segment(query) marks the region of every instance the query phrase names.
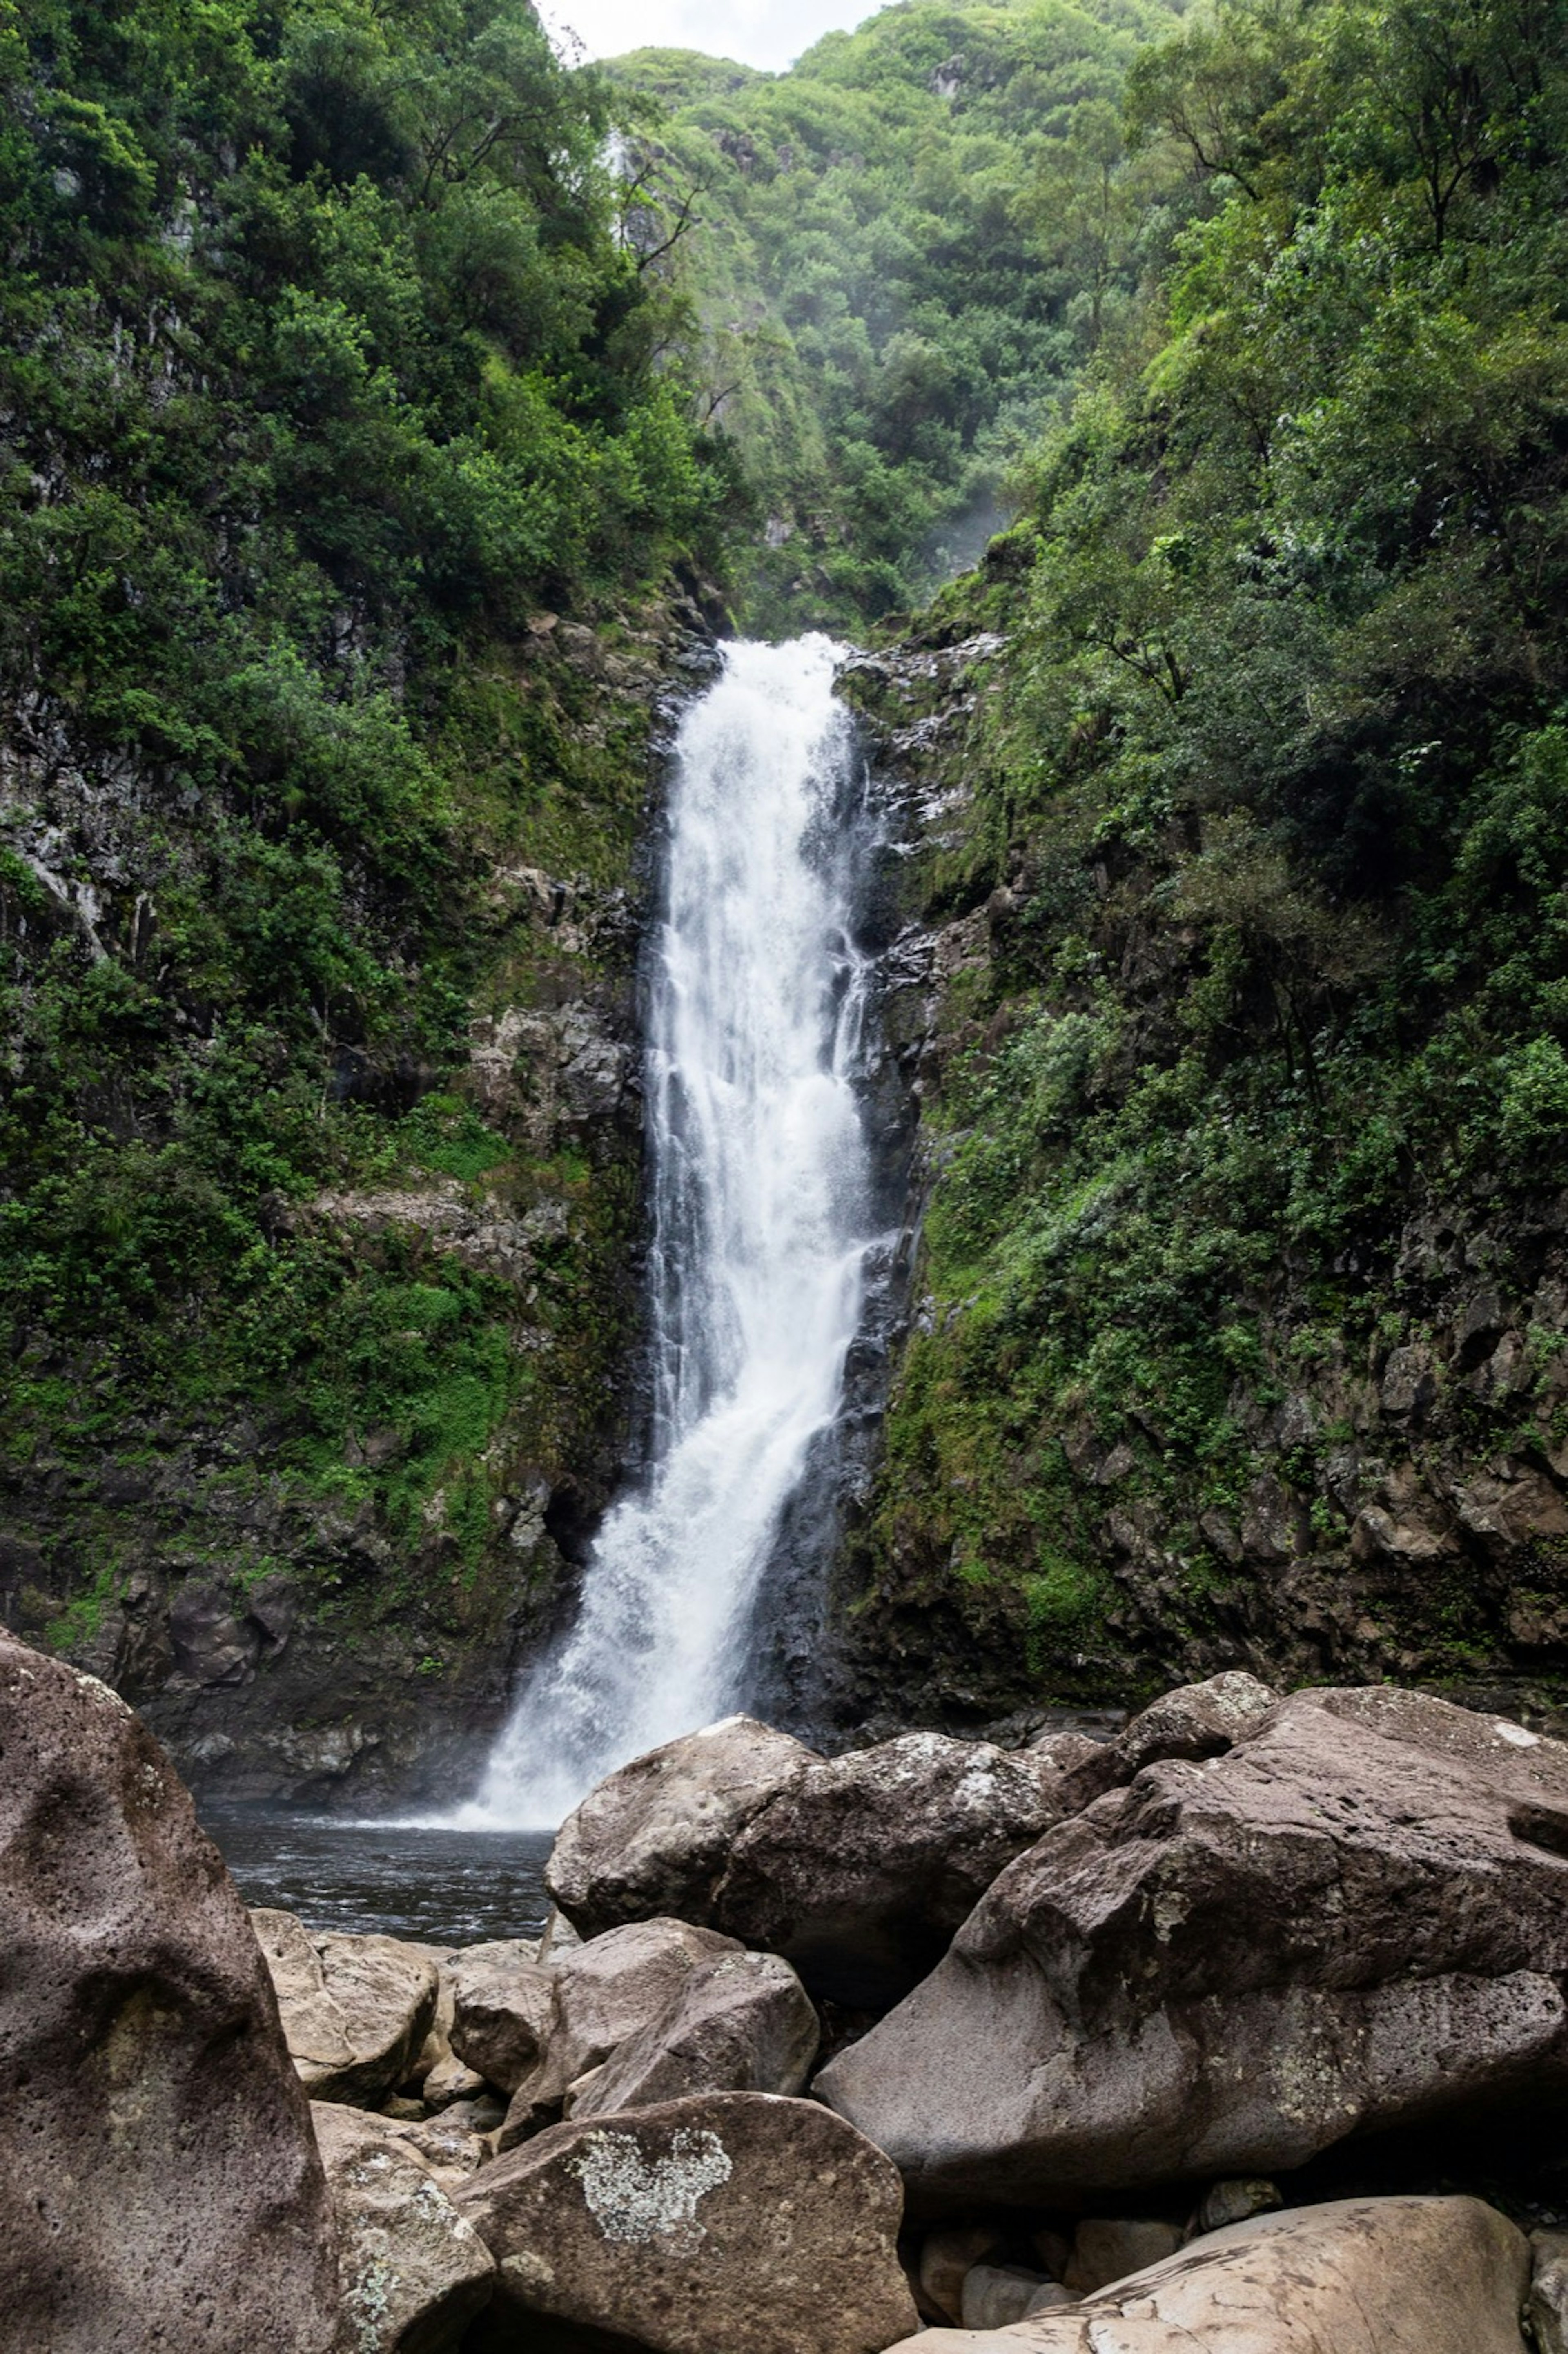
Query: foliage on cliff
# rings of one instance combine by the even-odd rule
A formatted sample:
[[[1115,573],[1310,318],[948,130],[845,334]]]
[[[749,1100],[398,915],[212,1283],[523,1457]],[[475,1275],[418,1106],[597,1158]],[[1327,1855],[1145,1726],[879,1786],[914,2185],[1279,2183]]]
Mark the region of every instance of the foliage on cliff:
[[[1568,1656],[1561,1182],[1568,1100],[1568,16],[1555,0],[1382,0],[1374,6],[1231,0],[1136,68],[1128,133],[1189,160],[1192,194],[1171,270],[1034,460],[1027,513],[977,577],[938,603],[925,642],[1007,632],[973,667],[974,716],[950,721],[945,776],[974,789],[961,843],[927,859],[929,904],[952,925],[925,1311],[900,1373],[872,1560],[882,1608],[920,1598],[995,1647],[1028,1629],[1037,1677],[1083,1691],[1243,1657],[1310,1672],[1561,1678]],[[984,1681],[960,1634],[938,1681]]]
[[[767,529],[742,566],[743,611],[758,628],[846,627],[916,604],[976,554],[1001,520],[1001,484],[1164,248],[1172,221],[1160,159],[1128,162],[1118,111],[1124,77],[1140,42],[1171,25],[1161,0],[1114,0],[1084,8],[1065,0],[900,0],[852,33],[832,33],[777,78],[679,52],[643,50],[616,63],[616,78],[668,110],[632,141],[639,229],[651,249],[676,235],[671,260],[702,318],[705,391],[756,487]]]
[[[683,311],[625,239],[605,150],[616,107],[599,78],[561,69],[524,0],[129,0],[115,7],[0,0],[0,1352],[7,1370],[6,1459],[30,1514],[93,1486],[101,1449],[179,1450],[243,1407],[261,1415],[268,1459],[418,1540],[440,1492],[471,1571],[487,1526],[489,1440],[560,1341],[563,1386],[592,1416],[635,1185],[492,1131],[450,1087],[475,1014],[589,988],[608,949],[565,981],[529,946],[543,872],[617,885],[628,875],[645,788],[648,693],[603,697],[588,674],[677,567],[711,564],[733,485],[722,450],[701,430],[682,365]],[[323,1189],[472,1182],[485,1172],[566,1205],[560,1232],[536,1237],[533,1360],[510,1342],[521,1296],[472,1262],[308,1214]],[[64,1583],[113,1588],[114,1532]]]

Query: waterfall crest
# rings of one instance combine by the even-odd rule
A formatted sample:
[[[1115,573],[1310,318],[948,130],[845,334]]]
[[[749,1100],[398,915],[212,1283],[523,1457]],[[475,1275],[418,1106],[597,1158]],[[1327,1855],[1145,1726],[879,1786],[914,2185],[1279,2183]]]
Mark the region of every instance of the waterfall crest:
[[[745,642],[726,648],[722,675],[687,714],[677,743],[662,909],[650,975],[645,1079],[652,1195],[650,1314],[653,1416],[648,1475],[608,1513],[587,1565],[576,1624],[524,1680],[476,1800],[458,1819],[553,1827],[597,1779],[630,1756],[709,1721],[742,1698],[759,1588],[786,1504],[802,1475],[813,1438],[833,1421],[860,1310],[870,1211],[869,1154],[853,1083],[867,1000],[868,965],[853,943],[851,913],[868,831],[857,810],[851,723],[832,694],[835,648],[813,635],[779,647]]]

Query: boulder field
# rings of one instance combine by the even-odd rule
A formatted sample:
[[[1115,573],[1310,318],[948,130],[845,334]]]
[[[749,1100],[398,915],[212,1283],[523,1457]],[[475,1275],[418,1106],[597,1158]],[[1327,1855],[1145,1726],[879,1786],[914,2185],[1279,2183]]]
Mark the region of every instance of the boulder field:
[[[1568,2354],[1568,2198],[1553,2122],[1568,2085],[1568,1748],[1514,1723],[1390,1687],[1277,1694],[1238,1671],[1167,1694],[1103,1743],[1061,1732],[1018,1748],[916,1733],[831,1759],[744,1717],[684,1738],[609,1776],[563,1828],[547,1874],[556,1906],[546,1934],[455,1950],[315,1931],[284,1912],[246,1914],[162,1753],[127,1709],[90,1677],[0,1643],[0,1885],[5,1895],[0,2025],[10,2099],[0,2121],[6,2286],[0,2354]]]

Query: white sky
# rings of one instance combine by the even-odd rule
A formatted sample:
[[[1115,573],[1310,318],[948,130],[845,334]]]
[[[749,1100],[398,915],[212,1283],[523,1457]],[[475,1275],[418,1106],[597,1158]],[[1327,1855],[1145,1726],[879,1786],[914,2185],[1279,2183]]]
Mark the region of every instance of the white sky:
[[[851,29],[875,10],[876,0],[540,0],[540,13],[553,30],[568,29],[579,37],[589,58],[609,58],[642,46],[680,47],[737,60],[767,70],[781,70],[824,33],[833,29]]]

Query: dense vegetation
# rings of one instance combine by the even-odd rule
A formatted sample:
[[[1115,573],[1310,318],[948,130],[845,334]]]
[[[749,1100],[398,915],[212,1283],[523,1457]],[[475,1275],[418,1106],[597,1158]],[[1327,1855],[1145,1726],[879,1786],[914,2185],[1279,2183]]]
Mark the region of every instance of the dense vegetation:
[[[640,51],[616,64],[617,77],[667,111],[629,146],[637,231],[650,252],[673,239],[668,264],[703,320],[705,391],[761,502],[760,528],[741,568],[739,609],[747,624],[768,631],[820,623],[850,629],[917,603],[975,556],[1002,519],[1003,482],[1164,249],[1172,222],[1160,170],[1127,159],[1119,111],[1124,77],[1139,44],[1171,22],[1160,0],[1113,0],[1087,8],[1065,0],[901,0],[851,34],[831,34],[778,78],[680,52]]]
[[[929,864],[932,906],[968,925],[971,955],[948,1004],[944,1155],[927,1235],[933,1306],[903,1365],[874,1556],[895,1588],[949,1598],[978,1626],[1005,1588],[1056,1680],[1105,1685],[1137,1659],[1274,1654],[1374,1672],[1562,1671],[1561,1541],[1552,1520],[1476,1504],[1478,1469],[1516,1496],[1559,1458],[1563,1302],[1549,1283],[1568,1102],[1568,16],[1557,0],[1228,0],[1135,69],[1128,136],[1189,170],[1173,260],[1097,355],[1070,415],[1033,456],[1023,519],[934,610],[927,644],[996,627],[1012,642],[975,670],[980,711],[952,764],[976,792],[965,843]],[[1303,1557],[1341,1573],[1357,1528],[1352,1588],[1301,1583]]]
[[[1018,519],[914,627],[916,654],[988,633],[939,689],[913,750],[968,815],[908,866],[947,941],[926,1116],[933,1176],[918,1319],[899,1368],[865,1558],[865,1629],[901,1677],[923,1643],[932,1706],[1128,1684],[1234,1657],[1406,1677],[1563,1672],[1568,1299],[1556,1171],[1568,1129],[1568,6],[1557,0],[1232,0],[1188,21],[1148,0],[903,1],[780,77],[652,51],[602,77],[562,69],[520,0],[129,0],[113,9],[0,0],[0,1608],[84,1655],[150,1546],[173,1579],[218,1578],[217,1613],[302,1563],[325,1618],[344,1584],[430,1649],[376,1672],[440,1674],[446,1642],[503,1665],[546,1509],[605,1415],[635,1292],[636,1119],[617,1114],[609,1031],[673,581],[708,576],[740,534],[736,606],[755,626],[861,628],[920,599],[1011,506]]]
[[[616,107],[598,77],[562,69],[524,0],[0,0],[0,1356],[8,1370],[5,1448],[32,1511],[96,1484],[102,1450],[153,1457],[254,1410],[227,1476],[254,1480],[257,1428],[267,1464],[418,1535],[436,1497],[471,1568],[502,1468],[482,1464],[490,1437],[561,1339],[560,1395],[538,1401],[536,1424],[599,1411],[595,1333],[612,1323],[635,1172],[592,1185],[580,1156],[539,1165],[450,1090],[472,1018],[537,991],[524,866],[621,883],[641,821],[648,713],[631,696],[605,722],[551,617],[586,615],[609,645],[677,567],[711,561],[733,482],[682,375],[680,308],[625,239],[605,150]],[[533,1360],[517,1355],[514,1288],[390,1232],[370,1248],[308,1212],[321,1190],[490,1173],[521,1211],[544,1192],[572,1214],[541,1249]],[[71,1574],[101,1597],[118,1575],[113,1532]]]

